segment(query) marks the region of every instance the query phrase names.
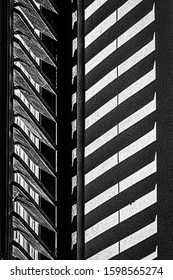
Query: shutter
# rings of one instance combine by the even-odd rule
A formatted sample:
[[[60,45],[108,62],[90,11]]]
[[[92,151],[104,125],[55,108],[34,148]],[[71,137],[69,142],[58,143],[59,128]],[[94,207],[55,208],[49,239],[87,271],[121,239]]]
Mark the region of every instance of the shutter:
[[[14,62],[13,71],[14,93],[12,102],[14,115],[14,122],[12,125],[14,148],[13,159],[14,180],[11,184],[13,192],[13,204],[14,209],[11,215],[14,234],[13,233],[12,254],[15,259],[37,259],[41,258],[52,259],[57,259],[57,249],[54,242],[54,246],[47,244],[45,239],[41,236],[42,229],[45,228],[51,233],[52,232],[54,240],[56,240],[58,232],[56,219],[58,218],[42,208],[42,204],[44,200],[53,207],[56,214],[57,202],[56,192],[57,184],[57,176],[56,163],[53,163],[42,151],[42,145],[49,148],[55,159],[57,155],[57,146],[56,137],[53,137],[42,124],[43,115],[53,127],[55,136],[57,132],[57,113],[52,106],[45,101],[44,94],[54,95],[56,101],[57,87],[55,80],[45,74],[42,68],[43,62],[52,66],[52,73],[56,73],[57,63],[57,58],[43,42],[43,34],[47,37],[51,44],[55,44],[57,37],[55,30],[43,15],[42,9],[48,9],[53,17],[54,12],[58,17],[57,10],[52,1],[15,0],[14,2],[13,17],[14,36],[13,41],[13,50]],[[43,173],[48,175],[54,178],[54,185],[50,187],[48,179],[44,184],[42,181]]]

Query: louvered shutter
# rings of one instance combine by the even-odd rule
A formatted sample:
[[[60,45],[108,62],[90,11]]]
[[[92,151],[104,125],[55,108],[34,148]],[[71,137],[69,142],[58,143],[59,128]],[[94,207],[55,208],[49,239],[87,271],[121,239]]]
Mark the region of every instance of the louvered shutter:
[[[11,184],[13,192],[13,211],[11,214],[13,232],[12,257],[19,259],[38,259],[40,254],[48,259],[57,259],[55,243],[58,234],[57,223],[57,212],[56,208],[57,200],[56,194],[57,182],[57,173],[56,160],[54,163],[44,154],[42,146],[44,145],[49,148],[53,159],[57,158],[57,110],[45,101],[44,95],[54,95],[54,100],[56,105],[57,93],[57,87],[55,79],[45,73],[42,64],[51,65],[51,72],[56,74],[57,62],[57,57],[44,45],[44,34],[51,45],[56,44],[57,38],[56,32],[51,25],[43,15],[42,9],[47,9],[52,13],[57,14],[57,10],[52,1],[45,1],[19,0],[14,1],[13,16],[13,28],[14,32],[13,43],[13,53],[14,61],[13,72],[14,94],[12,100],[14,119],[12,126],[14,149],[12,160],[14,175],[14,180]],[[41,234],[43,228],[48,229],[50,236],[54,241],[54,249],[47,244]],[[55,215],[46,211],[42,206],[44,199],[54,209]],[[52,136],[42,122],[42,118],[47,118],[52,128]],[[54,179],[44,183],[42,177],[46,174]]]

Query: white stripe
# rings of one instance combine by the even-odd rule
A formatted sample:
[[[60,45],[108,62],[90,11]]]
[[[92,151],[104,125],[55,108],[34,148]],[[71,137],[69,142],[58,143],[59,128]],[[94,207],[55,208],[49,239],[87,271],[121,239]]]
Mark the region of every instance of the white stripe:
[[[87,47],[100,36],[112,26],[117,22],[117,18],[121,19],[122,17],[136,6],[141,2],[143,1],[141,0],[129,0],[128,2],[121,7],[116,11],[115,11],[104,20],[98,25],[88,34],[86,35],[85,40],[85,47]],[[87,19],[92,13],[86,10],[85,13],[85,19]],[[93,9],[93,12],[95,12],[97,8],[98,10],[99,5],[96,5],[95,9]],[[90,7],[89,5],[88,9]]]
[[[72,150],[72,167],[74,163],[74,161],[77,157],[77,148],[76,148]]]
[[[72,188],[71,193],[72,195],[75,188],[76,186],[77,188],[77,175],[76,175],[72,177]]]
[[[155,19],[155,15],[154,6],[151,12],[150,12],[144,17],[134,25],[125,32],[119,37],[118,38],[118,48],[122,46],[122,45],[128,41],[137,34],[143,29],[153,22]]]
[[[74,246],[77,242],[77,232],[75,231],[76,232],[72,232],[71,237],[71,250],[72,250]]]
[[[129,206],[127,206],[109,216],[95,224],[95,225],[91,227],[85,231],[85,241],[86,243],[90,241],[101,234],[110,229],[118,224],[119,224],[119,219],[118,215],[122,213],[122,219],[120,222],[124,221],[129,218],[156,203],[156,192],[155,190],[140,199],[137,199],[135,203],[135,209],[131,209],[131,212]],[[121,245],[123,250],[126,250],[123,248],[128,246],[127,245],[128,241],[125,239],[131,239],[130,245],[133,246],[134,240],[134,234],[133,234],[121,241],[120,244]],[[130,211],[128,214],[128,210]]]
[[[148,238],[153,235],[157,233],[157,216],[156,219],[154,222],[138,231],[124,239],[120,241],[120,252],[122,252],[132,247]]]
[[[77,216],[77,204],[72,205],[72,206],[71,210],[72,208],[71,213],[71,223],[72,223],[75,216]]]
[[[119,16],[119,20],[121,18],[136,6],[141,2],[144,0],[129,0],[118,9]],[[109,0],[96,0],[88,6],[85,10],[85,20],[87,19],[93,14],[104,4]]]
[[[150,83],[155,80],[155,75],[156,77],[155,70],[155,65],[154,63],[154,68],[140,79],[136,81],[131,85],[127,88],[118,94],[118,97],[117,96],[116,96],[102,106],[92,114],[86,118],[85,123],[85,129],[87,129],[95,123],[100,119],[110,112],[127,99],[132,96]],[[119,104],[117,104],[117,103],[117,97],[119,102]]]
[[[119,244],[118,242],[114,244],[101,251],[94,255],[87,259],[90,260],[108,260],[113,257],[119,254]]]
[[[120,151],[119,152],[119,161],[120,163],[124,160],[138,152],[155,141],[156,139],[156,124],[154,128],[154,129],[129,145]]]
[[[77,22],[77,11],[76,11],[72,13],[72,30],[74,27],[75,22]]]
[[[140,61],[151,53],[155,50],[155,33],[153,39],[153,40],[146,45],[141,49],[129,58],[121,64],[118,67],[118,76],[122,75],[124,73]]]
[[[116,154],[114,155],[110,158],[89,172],[85,175],[85,185],[89,184],[90,183],[97,178],[103,174],[107,171],[114,166],[116,166],[118,163],[118,154]]]
[[[102,192],[102,193],[98,195],[89,201],[85,203],[85,215],[88,214],[88,213],[96,208],[110,199],[115,196],[118,195],[118,184],[117,184],[113,186],[107,190]]]
[[[144,260],[153,260],[158,257],[158,246],[156,246],[156,250],[154,252],[143,258],[141,259]]]
[[[142,197],[137,200],[131,205],[126,206],[124,207],[120,210],[105,218],[86,230],[85,233],[85,240],[86,244],[88,242],[97,236],[108,230],[113,227],[129,218],[156,203],[156,187],[155,190]],[[120,222],[119,219],[119,213],[120,215]]]
[[[144,0],[130,0],[128,1],[124,4],[118,9],[118,18],[119,20],[124,16],[130,11],[135,8],[138,4],[142,2]]]
[[[146,86],[152,82],[156,79],[156,64],[154,61],[154,64],[153,69],[141,78],[138,80],[134,82],[134,83],[124,90],[118,95],[119,103],[120,104],[132,96]]]
[[[155,47],[155,38],[153,38],[153,40],[141,49],[128,59],[118,66],[118,76],[119,76],[125,72],[130,68],[136,64],[141,60],[147,56],[152,52],[154,51]],[[86,91],[86,96],[85,100],[87,101],[97,94],[100,91],[114,80],[117,78],[117,67],[116,67],[96,83],[92,86]]]
[[[133,125],[141,120],[148,115],[156,110],[156,93],[153,101],[152,101],[137,111],[133,114],[129,116],[129,117],[125,119],[121,122],[119,124],[119,133],[123,132],[124,131]]]
[[[72,67],[72,85],[74,82],[74,80],[77,75],[77,65],[76,65]]]
[[[75,121],[72,121],[71,125],[72,129],[71,128],[72,134],[72,140],[74,135],[74,134],[77,129],[77,120],[73,120]]]
[[[120,151],[96,167],[89,172],[85,175],[85,185],[89,184],[91,182],[109,170],[129,157],[138,152],[156,140],[156,128],[153,129],[153,130],[148,133],[144,136],[135,141],[131,144]],[[119,155],[119,163],[118,160],[118,153]]]
[[[155,154],[155,158],[153,162],[152,162],[146,166],[137,171],[123,180],[119,183],[120,192],[122,192],[135,184],[149,176],[153,174],[157,171],[157,158],[156,160],[157,154]]]
[[[107,30],[116,23],[117,14],[115,10],[113,13],[104,20],[97,26],[88,34],[85,37],[85,48],[86,48],[99,37]]]
[[[125,32],[119,37],[112,42],[112,43],[107,46],[95,56],[90,60],[86,63],[85,68],[85,74],[87,74],[107,57],[117,49],[118,46],[118,48],[120,47],[129,40],[154,21],[154,9],[144,17],[129,29]]]
[[[118,131],[117,130],[117,125],[115,126],[107,132],[102,135],[94,141],[87,146],[85,148],[85,157],[89,156],[91,154],[103,145],[105,144],[116,136],[117,136]]]
[[[75,52],[77,49],[77,38],[75,38],[74,40],[73,38],[72,45],[72,57],[74,57]]]
[[[115,68],[101,79],[92,86],[87,90],[86,89],[86,93],[85,100],[86,102],[93,97],[100,91],[113,81],[117,78],[117,67]]]
[[[121,252],[122,252],[127,249],[148,238],[157,233],[157,220],[154,221],[154,222],[140,230],[131,235],[129,239],[127,238],[123,239],[120,243],[123,244],[131,238],[130,242],[126,244],[126,246],[122,247],[121,248]],[[118,242],[108,247],[94,255],[87,259],[90,260],[101,260],[105,259],[106,260],[110,259],[119,254],[118,247],[119,247],[119,242]],[[130,243],[132,240],[133,242],[133,244]]]
[[[113,227],[118,224],[118,212],[116,212],[114,213],[105,219],[97,223],[93,226],[86,230],[85,231],[85,243],[89,242],[91,240],[107,230]]]
[[[113,98],[108,102],[102,106],[97,110],[85,119],[85,129],[88,129],[90,127],[103,117],[110,112],[115,108],[117,107],[118,103],[118,97],[116,96]]]
[[[74,107],[74,106],[77,102],[77,93],[76,92],[72,94],[72,106],[71,111],[73,111]]]
[[[147,165],[133,174],[133,175],[128,177],[119,183],[121,187],[120,190],[121,193],[123,191],[144,179],[145,178],[149,177],[151,175],[156,172],[156,160],[151,163]],[[110,199],[118,194],[118,184],[116,184],[100,194],[95,197],[89,201],[85,203],[85,215]]]
[[[113,52],[117,49],[117,45],[116,38],[114,41],[101,51],[95,56],[91,59],[85,64],[85,75],[87,74],[93,69],[107,57]]]
[[[104,4],[109,0],[96,0],[88,6],[85,10],[85,20],[86,20],[92,15]]]
[[[154,100],[149,103],[121,122],[119,124],[119,133],[123,132],[124,131],[144,118],[156,110],[156,98],[154,98]],[[90,144],[85,148],[85,157],[89,156],[91,154],[103,145],[105,144],[112,139],[117,136],[117,125],[102,135]]]
[[[120,222],[122,222],[136,214],[145,209],[149,207],[157,202],[157,185],[154,190],[147,194],[143,196],[131,204],[123,208],[119,211],[120,213]]]

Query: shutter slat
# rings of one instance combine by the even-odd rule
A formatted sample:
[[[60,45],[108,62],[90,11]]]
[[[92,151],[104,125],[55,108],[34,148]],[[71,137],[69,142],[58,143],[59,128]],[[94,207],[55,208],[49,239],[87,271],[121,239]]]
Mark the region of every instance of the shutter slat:
[[[51,221],[42,209],[29,194],[28,192],[17,183],[13,182],[13,191],[15,194],[15,196],[13,201],[19,202],[29,215],[36,221],[43,226],[47,228],[52,231],[57,232],[57,230]]]
[[[46,0],[35,0],[36,2],[45,8],[55,13],[59,13],[58,12],[57,6],[55,9],[55,5],[53,1],[49,0],[50,1]]]
[[[57,119],[52,111],[43,99],[39,92],[36,89],[24,73],[20,68],[15,66],[14,70],[13,70],[14,90],[17,89],[15,90],[19,89],[28,101],[34,108],[37,111],[46,117],[54,121],[55,123],[57,120]]]
[[[53,253],[41,239],[37,235],[25,221],[21,216],[14,212],[12,214],[12,218],[13,230],[18,231],[19,231],[24,238],[39,252],[45,256],[49,259],[55,259],[55,257]]]
[[[41,40],[31,27],[24,16],[23,15],[20,11],[16,10],[16,13],[14,13],[14,25],[15,35],[17,35],[19,31],[20,38],[21,37],[27,46],[33,53],[35,56],[52,65],[56,67],[57,65],[57,63],[51,54],[48,50],[44,45]]]
[[[53,168],[48,161],[44,157],[37,148],[26,134],[24,135],[23,131],[21,130],[19,126],[14,124],[13,128],[14,144],[15,145],[19,145],[26,154],[28,157],[30,159],[41,169],[50,174],[54,176],[56,176],[55,172]]]
[[[29,186],[34,191],[47,201],[55,205],[55,202],[53,197],[52,196],[43,184],[35,175],[22,159],[17,155],[15,154],[13,154],[13,163],[14,173],[16,173],[20,175]]]
[[[12,253],[13,257],[14,257],[21,260],[34,260],[31,257],[24,249],[20,244],[14,241],[12,243]]]
[[[29,20],[34,27],[35,28],[40,31],[47,36],[55,40],[57,40],[57,36],[55,32],[51,27],[50,25],[37,7],[34,3],[33,1],[27,0],[17,0],[17,3],[24,5],[26,7],[21,6],[20,8],[25,15]]]
[[[25,70],[37,84],[41,86],[50,92],[54,94],[58,93],[55,87],[48,78],[43,72],[40,67],[35,61],[27,50],[19,40],[15,38],[14,47],[14,55],[17,60],[15,61],[20,61],[20,63],[23,67]]]
[[[13,129],[14,144],[17,145],[21,146],[22,150],[24,150],[27,156],[41,169],[50,174],[54,176],[56,176],[56,174],[53,168],[50,164],[45,158],[39,150],[33,143],[27,135],[23,133],[22,129],[17,125],[14,124]]]
[[[13,236],[13,258],[22,259],[31,259],[31,255],[35,259],[42,259],[44,255],[47,259],[57,259],[55,242],[58,232],[56,219],[57,211],[57,198],[56,194],[57,180],[56,163],[57,165],[57,92],[57,44],[57,36],[55,28],[58,19],[57,17],[58,11],[54,1],[40,0],[14,0],[12,41],[13,45],[13,85],[14,93],[11,99],[13,109],[14,123],[10,123],[11,131],[13,135],[13,152],[11,156],[13,168],[14,181],[10,183],[12,189],[14,208],[14,212],[11,213],[13,230],[19,234]],[[47,230],[49,230],[51,241],[45,242]],[[55,95],[49,96],[50,92]],[[50,103],[48,99],[50,96]]]
[[[48,134],[47,133],[39,123],[29,110],[21,100],[16,96],[14,96],[13,100],[13,104],[15,116],[20,116],[20,117],[26,126],[33,134],[35,136],[42,142],[52,148],[55,149],[55,145]]]

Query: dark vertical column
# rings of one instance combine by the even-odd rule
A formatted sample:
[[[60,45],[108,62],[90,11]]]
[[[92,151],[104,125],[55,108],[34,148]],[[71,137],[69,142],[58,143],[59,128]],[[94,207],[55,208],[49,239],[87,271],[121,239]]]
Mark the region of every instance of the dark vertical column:
[[[84,1],[78,0],[77,2],[78,8],[77,13],[78,11],[78,27],[77,31],[78,49],[77,63],[78,67],[77,76],[77,259],[84,259],[84,133],[85,129],[84,125],[85,123],[84,116],[85,94],[85,86],[84,79],[85,75],[84,68],[85,70],[84,47]]]
[[[10,216],[11,206],[11,191],[9,187],[9,182],[11,174],[10,169],[10,152],[12,152],[12,141],[10,133],[10,126],[12,111],[12,105],[10,105],[10,96],[12,93],[11,72],[12,54],[11,37],[12,31],[11,27],[12,23],[11,18],[11,7],[12,1],[1,0],[0,3],[0,254],[1,254],[0,258],[7,259],[11,259],[11,232],[12,232]]]
[[[55,239],[54,239],[53,235],[48,234],[48,230],[43,228],[41,230],[41,238],[54,250],[55,247],[57,259],[73,259],[77,256],[71,250],[71,234],[72,230],[71,219],[71,209],[72,205],[71,184],[72,173],[71,158],[72,147],[71,132],[71,103],[72,59],[72,39],[71,0],[64,0],[57,3],[59,11],[57,15],[50,12],[42,8],[42,12],[57,34],[58,38],[57,42],[42,35],[42,39],[44,43],[56,59],[58,63],[58,68],[52,70],[52,66],[50,66],[46,63],[42,62],[42,69],[55,85],[58,91],[57,98],[49,93],[42,89],[42,95],[51,108],[56,114],[58,120],[57,124],[57,128],[55,128],[53,122],[51,126],[51,121],[43,117],[41,121],[42,126],[46,129],[53,138],[57,137],[57,147],[58,145],[57,160],[51,160],[55,157],[52,155],[51,150],[42,144],[41,149],[42,153],[49,158],[50,161],[57,171],[57,179],[56,181],[49,175],[44,172],[41,173],[41,178],[45,185],[49,184],[56,188],[56,193],[51,192],[56,196],[57,202],[57,215],[53,216],[53,210],[51,210],[52,206],[42,200],[41,205],[45,212],[50,216],[52,220],[56,220],[56,224],[58,229],[58,233]],[[46,259],[42,255],[41,258]]]
[[[52,232],[44,227],[41,227],[40,232],[40,236],[43,241],[50,247],[57,257],[57,244],[56,246],[57,233]],[[57,199],[55,194],[57,189],[57,177],[54,177],[44,171],[40,171],[40,176],[41,180],[45,186],[48,186],[49,190],[54,198]],[[43,116],[40,116],[40,121],[42,126],[48,133],[54,141],[56,143],[57,124],[51,120]],[[56,151],[52,149],[46,145],[40,143],[40,148],[41,152],[48,160],[55,170],[57,170],[56,155]],[[57,96],[49,92],[42,88],[41,93],[43,98],[49,106],[57,118],[57,110],[56,106],[57,102]],[[44,211],[57,227],[56,221],[55,223],[56,217],[56,207],[43,199],[41,199],[41,206]],[[53,66],[48,64],[43,61],[40,61],[42,70],[47,76],[56,87],[56,68]],[[57,31],[57,21],[58,15],[46,9],[41,8],[41,12],[52,27],[56,33]],[[42,34],[41,37],[44,44],[53,56],[56,59],[56,54],[57,42]],[[40,255],[40,260],[45,259],[46,256]]]
[[[71,0],[64,0],[57,3],[59,11],[57,29],[58,38],[59,38],[57,45],[57,60],[59,65],[57,73],[58,100],[57,104],[58,118],[58,136],[57,134],[58,142],[58,190],[57,194],[58,200],[58,211],[57,215],[58,221],[58,227],[59,231],[58,236],[58,259],[65,260],[69,259],[73,259],[74,257],[71,251],[71,208],[72,204],[71,185],[71,174],[72,170],[71,163],[71,152],[72,148],[71,137],[71,82],[72,78],[71,69],[72,60],[71,62],[72,47],[71,20]]]
[[[173,259],[173,0],[166,0],[162,1],[158,0],[156,2],[156,52],[157,58],[156,67],[157,71],[156,75],[157,83],[157,131],[158,153],[158,259]]]

